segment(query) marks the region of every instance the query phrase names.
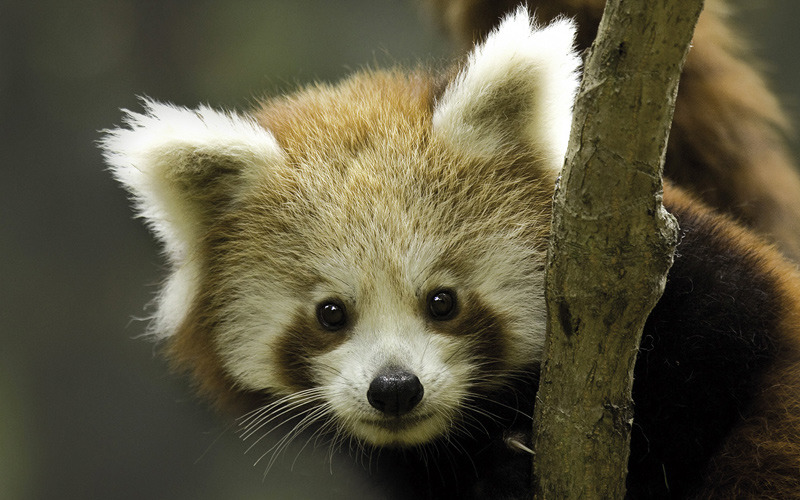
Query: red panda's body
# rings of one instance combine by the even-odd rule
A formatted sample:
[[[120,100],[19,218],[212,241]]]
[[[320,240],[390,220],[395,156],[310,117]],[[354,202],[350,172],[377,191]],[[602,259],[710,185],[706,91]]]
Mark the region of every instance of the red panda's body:
[[[800,386],[800,281],[795,267],[783,261],[782,256],[730,220],[711,212],[676,188],[665,188],[665,207],[679,219],[681,238],[664,294],[646,323],[634,377],[635,418],[628,494],[634,498],[699,496],[703,498],[800,498]]]
[[[580,57],[572,50],[574,27],[563,19],[546,28],[531,28],[525,11],[517,11],[473,53],[458,76],[446,82],[424,72],[364,72],[335,85],[319,85],[271,101],[245,117],[202,108],[191,110],[146,101],[144,114],[128,113],[127,126],[107,133],[103,146],[114,173],[134,195],[138,210],[164,244],[174,271],[160,296],[152,333],[164,341],[174,364],[192,375],[202,393],[226,407],[251,413],[242,423],[245,436],[258,436],[274,428],[290,437],[304,431],[362,451],[391,498],[524,498],[529,492],[530,456],[508,445],[528,440],[545,323],[543,276],[553,189],[565,148]],[[635,373],[635,416],[628,488],[631,497],[800,497],[800,280],[795,269],[763,241],[668,184],[664,204],[680,220],[682,237],[664,295],[647,322]]]

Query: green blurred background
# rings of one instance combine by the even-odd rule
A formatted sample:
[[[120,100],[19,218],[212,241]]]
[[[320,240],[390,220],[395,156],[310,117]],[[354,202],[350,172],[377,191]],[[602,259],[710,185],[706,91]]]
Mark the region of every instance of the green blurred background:
[[[380,498],[344,456],[327,463],[325,450],[291,449],[264,480],[265,463],[253,466],[260,453],[249,452],[223,420],[191,397],[185,380],[172,376],[149,342],[138,337],[145,329],[143,305],[151,298],[164,271],[157,248],[139,221],[132,220],[126,197],[105,171],[95,143],[101,130],[120,123],[119,107],[138,108],[138,94],[192,107],[198,103],[244,109],[257,97],[278,93],[312,80],[334,80],[358,67],[446,59],[451,50],[434,25],[419,14],[411,0],[158,1],[130,0],[0,1],[0,295],[0,499],[145,499]],[[756,42],[756,52],[794,119],[798,118],[800,5],[794,0],[765,0],[740,7],[739,24]]]

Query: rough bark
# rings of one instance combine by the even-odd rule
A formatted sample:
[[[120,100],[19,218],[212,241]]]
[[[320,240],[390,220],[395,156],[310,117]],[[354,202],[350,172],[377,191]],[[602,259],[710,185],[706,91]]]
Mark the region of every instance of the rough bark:
[[[564,172],[556,190],[547,274],[548,332],[534,422],[534,491],[537,498],[624,498],[633,408],[631,397],[633,367],[645,319],[661,295],[677,241],[677,224],[661,204],[663,160],[681,71],[703,0],[608,0],[596,40],[588,54],[576,106]]]

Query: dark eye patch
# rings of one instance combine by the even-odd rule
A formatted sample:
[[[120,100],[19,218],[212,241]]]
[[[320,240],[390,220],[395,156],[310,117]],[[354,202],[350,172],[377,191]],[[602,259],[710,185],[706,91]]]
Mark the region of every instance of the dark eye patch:
[[[336,303],[341,306],[345,314],[345,324],[340,328],[348,326],[348,315],[342,303],[331,300],[325,300],[318,305],[316,316],[303,309],[297,311],[293,319],[280,335],[276,347],[275,354],[279,369],[278,376],[283,384],[295,390],[302,390],[316,387],[318,383],[313,368],[314,358],[332,350],[347,341],[347,335],[331,334],[327,328],[321,326],[320,311],[324,305]],[[331,315],[330,320],[334,319]]]
[[[440,334],[459,337],[467,341],[467,351],[471,356],[481,367],[481,371],[487,373],[503,369],[505,365],[509,347],[507,337],[508,322],[504,315],[491,307],[479,295],[472,293],[461,293],[457,298],[455,308],[449,321],[441,321],[432,317],[432,312],[428,311],[431,318],[430,327]],[[437,289],[428,296],[425,307],[430,308],[430,299],[446,289]]]

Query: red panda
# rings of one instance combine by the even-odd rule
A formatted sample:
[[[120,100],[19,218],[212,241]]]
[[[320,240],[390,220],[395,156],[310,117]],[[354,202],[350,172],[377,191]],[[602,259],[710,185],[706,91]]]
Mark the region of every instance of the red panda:
[[[574,46],[575,24],[561,17],[546,27],[532,26],[526,10],[514,12],[475,49],[456,76],[445,80],[426,71],[363,71],[335,85],[318,84],[266,102],[246,115],[203,107],[192,110],[145,100],[143,113],[127,112],[125,126],[109,131],[103,139],[105,157],[116,178],[131,192],[137,210],[163,244],[173,270],[160,295],[151,328],[177,367],[190,373],[201,392],[223,406],[245,414],[245,434],[272,427],[332,436],[333,443],[349,443],[376,460],[377,480],[391,481],[397,498],[520,498],[529,496],[530,456],[508,446],[528,441],[545,329],[544,268],[554,184],[564,157],[580,60]],[[635,372],[635,411],[628,488],[630,498],[675,497],[800,496],[800,275],[780,254],[731,219],[716,214],[668,182],[663,200],[680,221],[682,237],[664,295],[648,319]]]

